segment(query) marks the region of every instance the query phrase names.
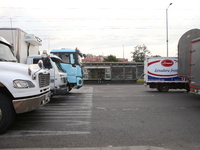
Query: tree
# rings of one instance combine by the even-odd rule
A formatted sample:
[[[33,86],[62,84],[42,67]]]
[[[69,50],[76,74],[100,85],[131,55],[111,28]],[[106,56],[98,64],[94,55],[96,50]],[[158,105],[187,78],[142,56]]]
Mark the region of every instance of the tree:
[[[134,52],[131,52],[133,60],[133,62],[143,62],[145,59],[147,57],[152,54],[151,53],[149,50],[148,51],[146,45],[143,44],[142,46],[140,45],[136,45],[138,46],[134,47]]]
[[[120,60],[115,57],[117,56],[109,55],[106,59],[105,57],[103,62],[123,62],[121,61]]]
[[[159,55],[154,55],[151,57],[162,57]]]

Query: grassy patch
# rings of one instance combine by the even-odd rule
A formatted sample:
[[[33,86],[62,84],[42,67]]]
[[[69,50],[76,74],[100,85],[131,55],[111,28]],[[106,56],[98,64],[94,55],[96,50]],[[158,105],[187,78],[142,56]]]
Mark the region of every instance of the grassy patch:
[[[139,79],[135,82],[140,83],[144,83],[144,79]]]

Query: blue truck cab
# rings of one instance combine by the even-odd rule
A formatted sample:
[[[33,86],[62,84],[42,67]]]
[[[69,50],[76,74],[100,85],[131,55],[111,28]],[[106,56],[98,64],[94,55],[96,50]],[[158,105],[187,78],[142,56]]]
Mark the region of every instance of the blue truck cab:
[[[55,49],[51,50],[50,54],[52,54],[56,55],[62,59],[63,63],[61,63],[62,67],[66,72],[68,77],[68,81],[69,91],[73,88],[77,88],[78,89],[82,87],[83,85],[83,79],[82,62],[82,56],[83,58],[84,54],[82,54],[78,48],[74,49],[66,48],[63,48],[59,49]]]

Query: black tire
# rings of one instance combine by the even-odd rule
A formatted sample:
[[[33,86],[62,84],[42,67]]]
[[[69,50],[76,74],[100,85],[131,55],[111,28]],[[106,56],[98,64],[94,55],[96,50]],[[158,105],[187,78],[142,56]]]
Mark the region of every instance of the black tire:
[[[158,88],[159,91],[162,92],[168,92],[169,88],[169,85],[167,84],[160,84]]]
[[[188,94],[190,92],[190,88],[189,84],[186,84],[186,90]]]
[[[69,92],[73,89],[72,88],[69,84],[68,88],[68,92]]]
[[[161,92],[158,86],[157,89],[160,93]]]
[[[0,94],[0,133],[1,133],[7,129],[8,128],[9,128],[12,123],[13,123],[16,116],[16,114],[14,110],[13,106],[10,99],[5,95],[1,93]]]
[[[72,89],[73,88],[69,88],[69,92],[68,90],[69,93]]]

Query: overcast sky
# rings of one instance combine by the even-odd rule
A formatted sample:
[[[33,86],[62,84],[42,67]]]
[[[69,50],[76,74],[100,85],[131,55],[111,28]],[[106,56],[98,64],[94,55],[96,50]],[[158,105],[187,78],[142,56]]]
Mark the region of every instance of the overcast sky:
[[[168,9],[169,56],[177,56],[177,46],[179,38],[187,31],[195,28],[199,28],[200,24],[200,0],[194,0],[186,1],[180,0],[116,0],[0,0],[0,28],[11,27],[11,19],[13,28],[20,28],[30,34],[34,34],[43,40],[43,44],[40,48],[40,50],[46,49],[49,50],[56,48],[73,48],[78,47],[83,53],[87,54],[102,55],[107,56],[111,54],[119,58],[123,58],[123,53],[125,58],[131,60],[131,56],[130,52],[134,51],[135,46],[145,44],[152,54],[153,55],[160,55],[164,57],[167,55],[166,40],[166,9]],[[168,7],[170,3],[174,3]]]

